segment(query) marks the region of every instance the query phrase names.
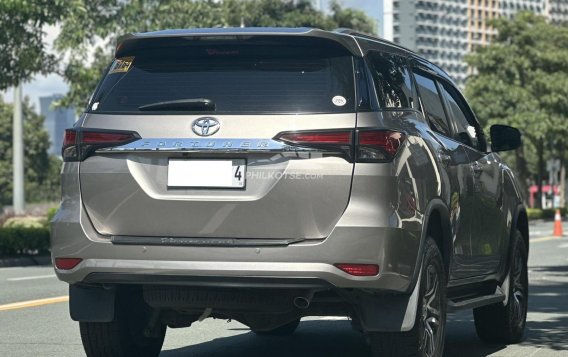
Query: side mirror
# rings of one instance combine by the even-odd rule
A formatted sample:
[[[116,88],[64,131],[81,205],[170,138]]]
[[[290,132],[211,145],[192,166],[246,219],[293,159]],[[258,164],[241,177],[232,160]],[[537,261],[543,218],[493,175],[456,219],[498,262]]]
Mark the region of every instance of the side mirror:
[[[495,152],[514,150],[521,146],[522,143],[521,138],[521,134],[519,130],[515,128],[509,126],[503,125],[494,125],[490,127],[491,147],[492,151]]]

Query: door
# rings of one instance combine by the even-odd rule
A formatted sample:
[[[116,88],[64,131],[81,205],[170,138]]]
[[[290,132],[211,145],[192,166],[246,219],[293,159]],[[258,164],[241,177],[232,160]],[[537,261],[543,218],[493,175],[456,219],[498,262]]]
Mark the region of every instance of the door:
[[[451,129],[443,103],[439,87],[434,76],[417,68],[414,73],[420,96],[422,106],[432,130],[432,138],[433,150],[436,156],[441,180],[443,182],[441,196],[447,204],[450,212],[450,219],[452,231],[452,242],[453,258],[450,264],[450,279],[456,279],[472,275],[469,264],[472,252],[471,239],[472,213],[474,209],[472,197],[471,170],[469,159],[463,146],[453,138]]]
[[[466,257],[469,275],[486,275],[496,271],[499,267],[502,251],[503,234],[506,234],[505,218],[502,209],[502,174],[500,168],[500,159],[491,153],[486,153],[486,144],[481,128],[464,99],[454,87],[447,83],[442,83],[441,86],[444,96],[447,109],[454,125],[455,139],[460,142],[466,151],[471,165],[471,179],[473,192],[472,199],[472,222],[470,241],[470,256]]]
[[[142,139],[122,146],[100,150],[80,164],[80,179],[83,204],[98,233],[135,241],[139,237],[239,238],[256,239],[322,239],[329,235],[348,204],[353,168],[335,140],[350,142],[350,134],[356,123],[353,58],[342,46],[320,39],[281,36],[264,40],[253,36],[249,38],[203,40],[174,45],[168,42],[157,51],[147,50],[134,53],[128,57],[129,64],[113,65],[94,96],[83,127],[136,131]],[[281,140],[278,134],[307,130],[313,135],[303,136],[306,146],[295,145],[290,135]],[[227,172],[231,175],[227,181],[212,179]],[[330,145],[309,146],[319,140]]]

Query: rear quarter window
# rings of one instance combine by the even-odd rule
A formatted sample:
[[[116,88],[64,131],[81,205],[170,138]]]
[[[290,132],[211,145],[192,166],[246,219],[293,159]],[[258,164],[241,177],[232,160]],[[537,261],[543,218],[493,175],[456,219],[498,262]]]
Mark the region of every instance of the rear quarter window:
[[[379,107],[384,109],[395,108],[412,108],[412,83],[405,58],[394,54],[384,53],[377,51],[370,51],[367,56],[372,76]]]

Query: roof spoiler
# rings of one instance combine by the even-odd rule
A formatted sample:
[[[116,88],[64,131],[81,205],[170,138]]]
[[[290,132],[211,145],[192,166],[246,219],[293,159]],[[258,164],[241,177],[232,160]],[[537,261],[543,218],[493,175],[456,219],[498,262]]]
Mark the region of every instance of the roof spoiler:
[[[346,49],[354,56],[361,57],[362,53],[356,41],[351,34],[339,32],[333,32],[310,28],[209,28],[205,29],[170,30],[142,33],[132,33],[122,36],[118,39],[115,51],[115,58],[125,57],[135,49],[150,46],[158,41],[167,40],[174,40],[177,38],[181,38],[193,40],[198,40],[210,37],[228,37],[243,38],[255,36],[267,36],[276,37],[280,36],[291,37],[302,37],[319,38],[337,43]]]

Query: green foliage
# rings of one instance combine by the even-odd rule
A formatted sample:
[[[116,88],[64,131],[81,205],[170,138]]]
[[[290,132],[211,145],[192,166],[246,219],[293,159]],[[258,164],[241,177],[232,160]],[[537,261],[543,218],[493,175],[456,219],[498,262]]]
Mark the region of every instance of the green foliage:
[[[59,200],[59,176],[60,160],[48,157],[49,140],[47,132],[43,128],[43,117],[36,114],[27,100],[23,103],[24,125],[24,144],[25,148],[24,155],[26,201],[30,202],[45,201]],[[11,104],[6,104],[0,98],[0,205],[12,204],[12,131],[13,109]]]
[[[2,226],[2,227],[7,228],[15,228],[19,227],[24,228],[41,228],[46,226],[45,217],[27,216],[14,216],[16,217],[11,217],[6,220]]]
[[[313,8],[310,1],[274,0],[227,0],[221,1],[205,0],[189,1],[167,0],[75,0],[62,22],[62,31],[56,42],[57,49],[69,54],[70,62],[64,71],[64,78],[70,85],[70,90],[60,104],[64,106],[74,105],[79,111],[83,108],[112,57],[116,39],[123,34],[176,28],[220,27],[239,27],[243,24],[249,27],[267,27],[271,26],[292,27],[315,27],[329,30],[339,27],[347,27],[374,34],[376,26],[373,20],[360,11],[349,9],[342,9],[338,3],[333,3],[330,16]],[[86,57],[96,46],[94,59],[90,62]]]
[[[512,19],[501,18],[492,23],[498,34],[489,46],[479,48],[465,59],[477,72],[467,80],[466,93],[481,122],[487,127],[493,124],[504,124],[516,127],[522,131],[524,139],[524,147],[514,153],[514,166],[519,177],[521,184],[525,185],[528,179],[537,172],[542,177],[544,173],[543,164],[547,150],[557,157],[563,157],[568,129],[568,42],[568,26],[559,26],[548,23],[543,17],[527,12],[522,12]],[[553,143],[554,148],[547,145]]]
[[[531,208],[527,208],[527,215],[529,220],[533,220],[542,219],[550,220],[554,219],[555,213],[556,213],[556,209],[545,209]],[[562,207],[561,211],[561,215],[564,216],[567,214],[567,209]]]
[[[17,226],[15,227],[4,227],[0,228],[0,256],[34,255],[41,255],[49,253],[50,243],[50,233],[48,227],[27,227]]]
[[[49,209],[48,208],[46,220],[47,224],[48,224],[52,221],[56,214],[59,208],[60,207],[53,207]]]
[[[63,16],[70,2],[63,0],[1,0],[0,5],[0,57],[0,90],[4,90],[8,87],[29,79],[37,72],[48,73],[54,69],[57,61],[55,56],[47,53],[43,41],[44,34],[42,26],[56,23]]]

